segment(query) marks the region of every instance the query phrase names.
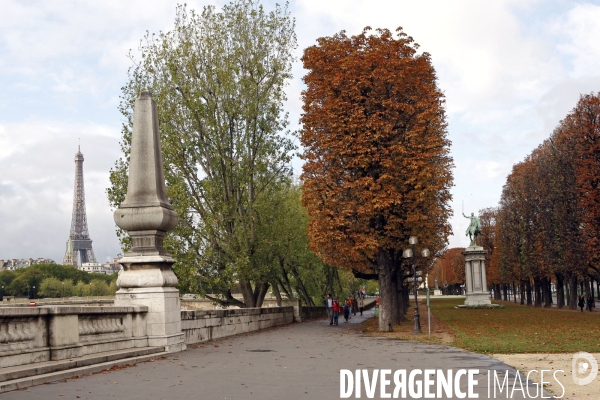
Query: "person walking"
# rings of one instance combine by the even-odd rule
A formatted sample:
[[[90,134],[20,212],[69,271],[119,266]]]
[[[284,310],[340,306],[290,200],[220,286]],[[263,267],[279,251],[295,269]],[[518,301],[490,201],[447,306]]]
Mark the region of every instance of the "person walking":
[[[585,300],[583,295],[579,297],[578,306],[581,310],[582,314],[585,304]]]
[[[327,296],[327,313],[330,321],[330,325],[333,325],[333,300],[330,292]]]
[[[344,304],[343,309],[343,310],[345,321],[347,323],[350,316],[350,308],[349,301],[347,298]]]
[[[350,296],[346,299],[345,304],[349,305],[348,306],[348,319],[351,319],[352,313],[352,305],[351,298]]]
[[[587,297],[587,309],[591,312],[593,311],[594,301],[593,296],[589,295]]]
[[[361,296],[358,300],[358,306],[360,313],[361,317],[363,315],[364,305],[364,300]]]
[[[338,325],[338,321],[340,310],[340,306],[338,301],[336,297],[335,299],[334,297],[332,306],[333,314],[333,319],[334,325]]]

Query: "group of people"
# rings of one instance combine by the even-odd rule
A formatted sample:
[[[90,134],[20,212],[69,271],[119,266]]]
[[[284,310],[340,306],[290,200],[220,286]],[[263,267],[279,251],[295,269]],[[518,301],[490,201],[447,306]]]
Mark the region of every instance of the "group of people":
[[[591,312],[593,308],[594,306],[595,308],[595,302],[593,296],[587,295],[582,295],[581,297],[580,295],[578,302],[578,306],[581,310],[582,313],[584,309],[584,307]]]
[[[360,294],[356,297],[348,297],[341,305],[336,297],[332,297],[332,295],[328,293],[327,300],[327,310],[330,321],[330,325],[338,325],[340,312],[342,312],[346,323],[354,314],[355,316],[358,311],[362,317],[364,307],[364,299]]]

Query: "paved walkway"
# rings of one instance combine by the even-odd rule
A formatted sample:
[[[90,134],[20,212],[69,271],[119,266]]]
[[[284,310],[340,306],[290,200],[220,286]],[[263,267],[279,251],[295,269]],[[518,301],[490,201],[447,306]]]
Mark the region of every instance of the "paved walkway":
[[[166,400],[261,399],[340,399],[340,369],[416,369],[435,368],[455,370],[473,368],[480,369],[478,392],[480,398],[487,398],[487,370],[509,371],[509,382],[513,382],[514,370],[495,359],[454,348],[364,336],[347,328],[373,315],[373,311],[368,311],[364,317],[354,316],[348,324],[342,321],[339,326],[331,326],[324,320],[289,325],[192,346],[186,351],[158,361],[142,363],[132,367],[2,394],[0,398],[4,400],[67,399],[162,399]],[[380,398],[378,385],[375,398]],[[512,398],[519,398],[519,391]],[[362,398],[366,398],[363,386]],[[466,389],[466,381],[461,388]]]

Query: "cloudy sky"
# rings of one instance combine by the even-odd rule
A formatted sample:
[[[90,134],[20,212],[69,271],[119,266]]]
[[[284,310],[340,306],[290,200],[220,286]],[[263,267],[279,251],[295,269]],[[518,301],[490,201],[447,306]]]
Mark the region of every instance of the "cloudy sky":
[[[121,85],[125,84],[129,49],[136,49],[145,31],[156,32],[172,28],[176,1],[143,0],[113,1],[32,1],[2,0],[0,19],[0,259],[42,257],[62,261],[71,219],[74,173],[73,157],[80,137],[83,155],[88,222],[96,256],[102,262],[120,252],[106,195],[109,169],[120,155],[119,136],[122,119],[117,109]],[[600,1],[482,0],[461,1],[345,0],[290,0],[290,9],[297,22],[298,56],[319,37],[345,30],[353,35],[366,26],[394,29],[400,25],[431,55],[439,77],[439,85],[446,94],[450,138],[455,165],[453,235],[450,246],[466,246],[469,241],[463,236],[467,223],[460,214],[463,200],[466,213],[497,204],[506,177],[514,163],[521,160],[548,135],[562,118],[573,108],[580,94],[600,90]],[[293,123],[299,119],[302,66],[297,62],[288,90],[288,109]],[[187,1],[189,7],[198,9],[207,4],[223,5],[223,0],[206,1]],[[276,2],[265,1],[267,9]]]

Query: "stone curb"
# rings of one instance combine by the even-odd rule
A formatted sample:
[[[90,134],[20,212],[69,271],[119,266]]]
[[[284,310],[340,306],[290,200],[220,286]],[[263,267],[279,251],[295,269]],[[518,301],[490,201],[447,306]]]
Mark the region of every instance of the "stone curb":
[[[153,359],[162,357],[174,354],[167,352],[160,352],[147,355],[132,357],[81,367],[29,377],[17,379],[0,384],[0,393],[24,389],[29,387],[54,382],[75,377],[99,372],[117,366],[121,366],[129,364],[135,364]]]

